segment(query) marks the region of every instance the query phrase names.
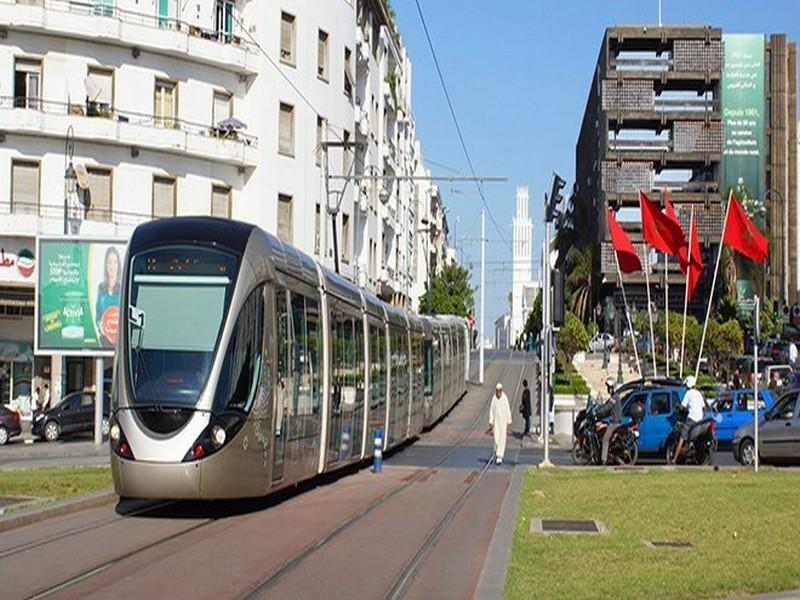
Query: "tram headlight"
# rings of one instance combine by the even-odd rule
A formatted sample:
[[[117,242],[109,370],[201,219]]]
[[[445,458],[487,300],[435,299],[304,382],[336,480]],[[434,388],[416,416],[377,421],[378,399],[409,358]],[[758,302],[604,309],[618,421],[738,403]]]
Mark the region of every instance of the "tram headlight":
[[[109,431],[109,438],[112,451],[118,456],[130,460],[134,460],[134,456],[131,448],[119,424],[116,419],[112,419],[111,425]]]
[[[210,431],[210,439],[214,446],[218,448],[224,444],[226,440],[226,433],[224,428],[218,425],[213,425]]]
[[[111,427],[109,431],[109,437],[111,441],[115,443],[119,441],[121,435],[121,431],[119,425],[115,422]]]

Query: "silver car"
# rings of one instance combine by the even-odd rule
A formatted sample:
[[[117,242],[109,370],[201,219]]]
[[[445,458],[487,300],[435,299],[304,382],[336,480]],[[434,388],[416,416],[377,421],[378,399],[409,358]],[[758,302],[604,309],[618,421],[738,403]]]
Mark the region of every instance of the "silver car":
[[[798,390],[794,390],[782,395],[764,415],[759,424],[759,458],[765,462],[800,462],[800,402]],[[732,440],[732,449],[734,458],[744,465],[752,465],[755,459],[754,424],[752,420],[738,428]]]
[[[612,349],[615,344],[615,337],[609,333],[598,333],[589,341],[589,350],[594,353],[603,352],[605,348]]]

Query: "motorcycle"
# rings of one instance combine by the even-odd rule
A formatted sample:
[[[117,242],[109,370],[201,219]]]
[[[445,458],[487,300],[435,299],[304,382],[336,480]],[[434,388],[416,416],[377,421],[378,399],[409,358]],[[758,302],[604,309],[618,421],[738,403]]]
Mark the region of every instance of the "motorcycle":
[[[603,420],[607,415],[597,414],[601,405],[590,403],[587,408],[579,413],[574,424],[574,441],[572,451],[573,462],[577,465],[603,464],[602,457],[602,442],[609,425],[607,421]],[[640,407],[635,405],[628,416],[624,416],[614,431],[609,441],[607,463],[631,465],[636,464],[638,457],[638,422],[641,418]]]
[[[694,425],[689,434],[689,440],[684,443],[678,462],[675,462],[675,453],[685,423],[688,417],[688,410],[678,403],[670,418],[673,428],[667,439],[665,446],[666,461],[668,465],[681,464],[704,465],[712,464],[713,454],[717,450],[716,422],[711,418],[707,418]]]

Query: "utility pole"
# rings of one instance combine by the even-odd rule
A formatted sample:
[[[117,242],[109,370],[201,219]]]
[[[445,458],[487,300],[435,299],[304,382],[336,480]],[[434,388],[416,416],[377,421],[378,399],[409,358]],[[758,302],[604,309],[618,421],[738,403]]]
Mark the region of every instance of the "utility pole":
[[[484,345],[483,341],[484,333],[485,311],[485,218],[485,211],[482,207],[481,212],[481,262],[480,285],[480,313],[479,336],[479,383],[484,384]]]

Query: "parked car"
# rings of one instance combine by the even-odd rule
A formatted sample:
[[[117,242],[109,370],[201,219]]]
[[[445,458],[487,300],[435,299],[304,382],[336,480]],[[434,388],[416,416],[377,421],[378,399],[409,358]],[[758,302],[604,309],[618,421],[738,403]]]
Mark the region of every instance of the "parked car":
[[[589,342],[589,348],[590,352],[603,352],[605,348],[613,349],[615,342],[614,336],[609,333],[597,333]]]
[[[12,438],[21,434],[20,412],[11,410],[5,406],[0,406],[0,446],[5,445]]]
[[[765,462],[775,462],[800,461],[800,403],[798,391],[794,390],[786,393],[777,399],[771,408],[767,410],[759,421],[759,446],[758,451],[760,459]],[[755,458],[754,421],[752,420],[742,426],[735,432],[732,443],[732,451],[735,459],[746,466],[753,463]]]
[[[89,433],[94,431],[95,393],[90,391],[80,391],[67,394],[59,404],[42,413],[38,413],[32,424],[32,433],[50,442],[57,441],[63,434]],[[110,398],[109,394],[104,393],[102,432],[104,436],[108,435]]]
[[[646,454],[664,454],[666,441],[673,428],[670,418],[676,404],[680,403],[686,391],[684,387],[668,386],[647,387],[632,390],[623,400],[622,415],[629,415],[634,405],[638,402],[644,406],[644,413],[639,423],[639,452]]]
[[[737,430],[746,423],[753,420],[753,389],[741,389],[724,392],[711,402],[711,415],[716,423],[716,432],[719,445],[726,446],[731,443]],[[759,415],[762,416],[765,410],[771,408],[774,403],[771,393],[767,390],[759,390]]]
[[[798,381],[794,370],[789,364],[770,364],[760,369],[760,384],[766,387],[771,383],[773,374],[779,377],[782,383],[782,387],[786,390],[798,388]]]

